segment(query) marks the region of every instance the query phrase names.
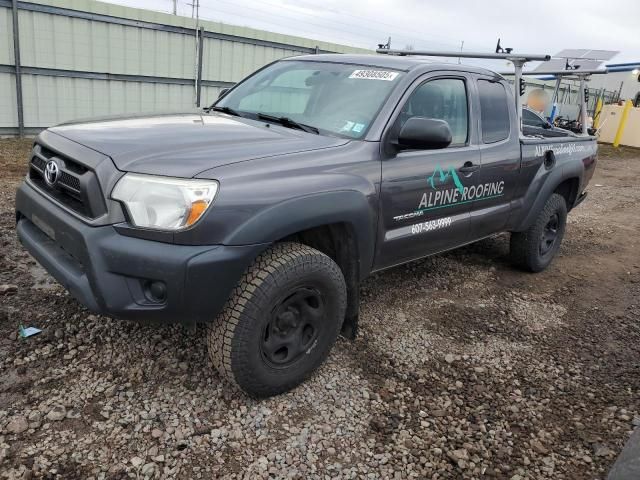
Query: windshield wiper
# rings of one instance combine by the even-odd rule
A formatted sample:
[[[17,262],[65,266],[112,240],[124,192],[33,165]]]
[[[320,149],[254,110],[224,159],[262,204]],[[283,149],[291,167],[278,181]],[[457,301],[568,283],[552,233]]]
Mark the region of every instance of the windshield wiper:
[[[242,115],[237,111],[229,107],[225,106],[219,107],[221,106],[213,106],[209,108],[209,111],[214,110],[212,111],[217,111],[229,114],[230,115],[242,117]]]
[[[257,117],[260,119],[267,120],[273,122],[278,123],[286,127],[298,129],[306,132],[311,133],[319,134],[319,130],[315,127],[297,122],[291,118],[283,116],[281,117],[266,114],[262,113],[257,113]]]

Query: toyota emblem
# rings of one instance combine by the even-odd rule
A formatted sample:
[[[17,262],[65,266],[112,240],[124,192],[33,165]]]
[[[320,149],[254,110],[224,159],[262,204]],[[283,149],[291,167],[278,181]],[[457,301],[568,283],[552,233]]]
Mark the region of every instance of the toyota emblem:
[[[59,175],[59,168],[58,164],[54,160],[50,160],[45,167],[44,177],[46,182],[49,186],[54,186],[58,179]]]

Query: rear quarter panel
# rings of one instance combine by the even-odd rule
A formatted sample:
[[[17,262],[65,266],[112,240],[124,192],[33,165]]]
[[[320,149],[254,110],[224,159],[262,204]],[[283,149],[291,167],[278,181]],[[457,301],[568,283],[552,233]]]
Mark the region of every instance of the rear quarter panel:
[[[548,198],[562,182],[574,178],[578,179],[579,185],[577,194],[581,193],[586,187],[593,174],[597,160],[597,141],[595,137],[576,138],[572,137],[552,139],[521,139],[522,158],[519,181],[513,204],[510,229],[516,231],[525,230],[532,223]],[[544,163],[547,151],[553,151],[556,161],[551,165]],[[568,205],[569,210],[574,205]]]

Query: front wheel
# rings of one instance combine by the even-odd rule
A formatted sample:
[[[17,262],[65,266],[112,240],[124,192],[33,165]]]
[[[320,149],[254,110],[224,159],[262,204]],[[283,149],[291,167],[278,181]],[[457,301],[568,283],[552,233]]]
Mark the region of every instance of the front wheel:
[[[567,208],[565,198],[558,194],[552,194],[547,201],[532,225],[525,232],[512,232],[510,242],[510,251],[513,263],[531,272],[539,272],[547,268],[559,250],[565,232],[567,213]]]
[[[220,315],[210,324],[208,334],[208,349],[211,360],[220,374],[254,397],[268,397],[288,391],[306,379],[327,357],[340,331],[346,308],[346,285],[339,267],[331,258],[312,248],[298,243],[281,243],[273,246],[259,256],[249,268],[235,289]]]

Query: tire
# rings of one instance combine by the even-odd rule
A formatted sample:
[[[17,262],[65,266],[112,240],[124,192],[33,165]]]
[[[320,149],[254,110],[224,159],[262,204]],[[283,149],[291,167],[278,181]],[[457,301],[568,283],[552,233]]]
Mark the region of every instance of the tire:
[[[532,272],[539,272],[547,268],[559,250],[566,229],[567,208],[565,198],[558,194],[552,194],[547,201],[532,225],[525,232],[512,232],[510,240],[510,251],[512,260],[515,265]]]
[[[222,376],[251,396],[262,398],[286,392],[304,381],[327,358],[340,330],[345,314],[347,296],[345,282],[339,266],[326,255],[310,247],[295,243],[281,243],[273,246],[258,256],[240,281],[220,314],[208,327],[208,351],[214,366]]]

